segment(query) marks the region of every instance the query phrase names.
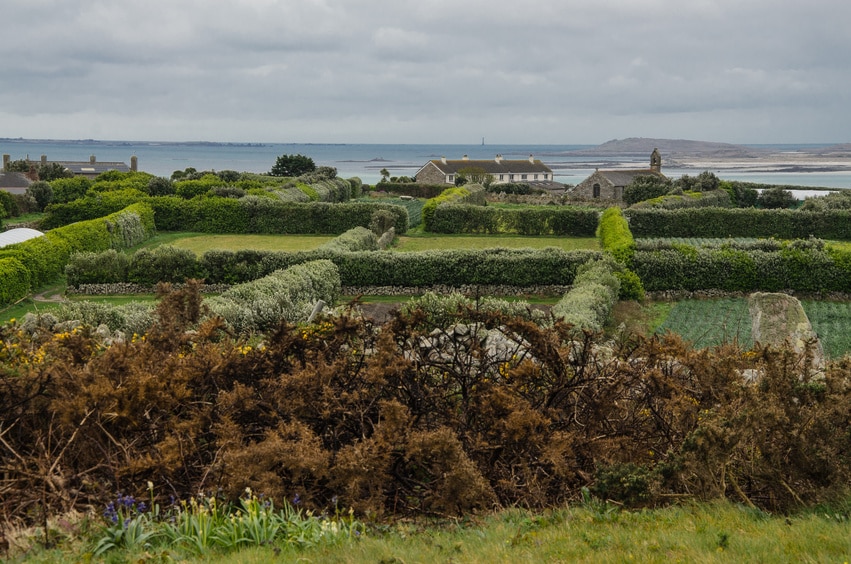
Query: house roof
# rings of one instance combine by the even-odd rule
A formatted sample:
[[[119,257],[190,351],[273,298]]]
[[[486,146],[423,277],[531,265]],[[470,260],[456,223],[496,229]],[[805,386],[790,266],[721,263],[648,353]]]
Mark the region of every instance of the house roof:
[[[76,175],[95,175],[112,170],[116,170],[122,172],[127,172],[131,170],[125,162],[103,162],[77,161],[51,161],[62,166]]]
[[[11,191],[15,189],[25,189],[33,182],[23,174],[18,172],[0,172],[0,189],[3,189]]]
[[[531,173],[552,173],[551,169],[541,161],[537,159],[509,160],[498,158],[497,159],[479,160],[466,159],[456,160],[449,160],[437,159],[429,161],[421,170],[430,164],[436,166],[443,174],[456,174],[461,170],[473,168],[480,169],[492,175],[512,173],[514,174]]]
[[[664,179],[666,177],[660,172],[649,169],[610,170],[598,170],[597,173],[602,176],[614,186],[624,187],[629,185],[636,177],[643,176],[657,176]]]

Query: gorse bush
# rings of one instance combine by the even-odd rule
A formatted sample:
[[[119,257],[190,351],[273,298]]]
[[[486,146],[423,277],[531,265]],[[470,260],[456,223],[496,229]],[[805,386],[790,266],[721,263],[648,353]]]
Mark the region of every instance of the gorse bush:
[[[277,325],[262,343],[233,340],[216,317],[201,322],[197,286],[164,295],[153,327],[141,338],[106,347],[91,331],[27,333],[15,324],[0,328],[0,413],[5,414],[3,449],[16,455],[6,468],[0,511],[23,520],[41,518],[27,510],[36,504],[50,514],[114,502],[114,492],[140,495],[146,482],[183,500],[209,490],[236,504],[247,487],[278,500],[299,498],[303,508],[319,512],[338,505],[369,515],[454,515],[498,506],[555,507],[576,499],[583,487],[619,498],[623,503],[654,504],[675,498],[730,499],[777,512],[836,498],[851,479],[849,366],[844,362],[831,364],[815,379],[800,355],[786,349],[762,348],[746,352],[730,345],[695,352],[675,336],[631,337],[601,344],[589,333],[577,340],[568,325],[556,322],[551,328],[501,315],[479,315],[474,322],[509,338],[516,354],[504,357],[467,338],[435,349],[439,336],[420,326],[423,314],[400,315],[378,332],[372,323],[343,315],[311,325]],[[755,383],[745,385],[742,373],[757,374]]]

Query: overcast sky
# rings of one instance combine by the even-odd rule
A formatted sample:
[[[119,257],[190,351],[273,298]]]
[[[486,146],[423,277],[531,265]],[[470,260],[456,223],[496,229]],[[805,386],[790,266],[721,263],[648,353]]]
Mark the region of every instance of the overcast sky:
[[[851,2],[841,0],[169,0],[3,0],[0,17],[0,137],[255,142],[443,143],[510,143],[597,144],[613,138],[653,137],[748,143],[851,142]]]

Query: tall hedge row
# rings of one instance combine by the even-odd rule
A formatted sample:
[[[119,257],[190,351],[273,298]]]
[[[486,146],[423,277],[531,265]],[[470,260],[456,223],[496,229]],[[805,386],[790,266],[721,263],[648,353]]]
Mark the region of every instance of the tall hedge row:
[[[154,210],[157,229],[168,231],[192,231],[218,233],[313,234],[340,234],[356,226],[368,227],[374,211],[387,210],[395,216],[395,228],[397,233],[406,233],[408,226],[408,217],[406,208],[389,204],[356,201],[343,203],[312,202],[308,203],[279,201],[266,198],[248,196],[240,199],[222,198],[196,198],[188,201],[178,197],[161,197],[148,200]]]
[[[713,208],[692,208],[671,210],[659,209],[630,209],[624,211],[634,237],[700,237],[715,238],[738,237],[773,237],[783,239],[805,239],[812,236],[824,239],[851,240],[851,210],[831,210],[817,211]]]
[[[512,233],[526,235],[594,236],[598,222],[599,210],[587,208],[561,207],[498,208],[496,207],[454,204],[439,205],[434,211],[429,230],[438,233]]]
[[[801,292],[836,292],[851,293],[851,253],[793,242],[778,251],[746,250],[731,248],[698,248],[687,245],[677,245],[673,248],[651,251],[636,251],[634,259],[634,270],[640,277],[646,289],[652,291],[682,290],[689,291],[713,289],[742,292],[791,290]]]
[[[577,268],[589,260],[598,259],[603,255],[594,251],[567,251],[551,248],[542,250],[505,249],[430,251],[411,253],[379,252],[372,251],[344,252],[325,249],[297,252],[281,252],[246,250],[238,251],[208,251],[199,258],[182,257],[180,270],[190,276],[204,278],[207,283],[239,284],[260,278],[277,270],[315,260],[329,259],[338,267],[343,285],[350,286],[398,286],[407,287],[445,285],[452,286],[479,285],[502,285],[528,287],[543,285],[568,285],[572,283]],[[73,258],[68,270],[70,286],[96,282],[83,275],[73,276],[74,272],[84,272],[85,268],[73,268],[74,260],[86,261],[85,264],[106,264],[108,259],[81,255]],[[115,267],[128,275],[124,280],[116,280],[122,273],[114,273],[106,280],[147,284],[154,283],[147,274],[157,271],[155,267],[138,270],[138,276],[122,264]]]
[[[600,240],[602,248],[619,262],[628,266],[631,264],[635,249],[635,242],[629,225],[620,208],[610,206],[602,215],[596,233]]]
[[[145,240],[155,233],[152,210],[144,204],[134,204],[126,209],[99,219],[80,222],[52,230],[43,237],[39,237],[0,249],[0,280],[4,281],[3,299],[0,303],[10,303],[26,295],[31,289],[39,287],[53,280],[61,274],[72,252],[97,251],[126,248]],[[27,270],[28,276],[21,275],[20,266]],[[24,279],[28,279],[28,285],[23,284]]]

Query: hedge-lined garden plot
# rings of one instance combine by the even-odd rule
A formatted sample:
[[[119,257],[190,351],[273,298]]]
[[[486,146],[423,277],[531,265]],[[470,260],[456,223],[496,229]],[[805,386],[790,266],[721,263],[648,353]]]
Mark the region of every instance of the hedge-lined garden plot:
[[[736,341],[742,348],[747,349],[752,346],[751,331],[751,320],[746,299],[738,298],[722,298],[706,300],[686,300],[678,302],[672,309],[656,332],[662,334],[669,331],[680,335],[686,340],[693,343],[694,348],[702,348]]]

